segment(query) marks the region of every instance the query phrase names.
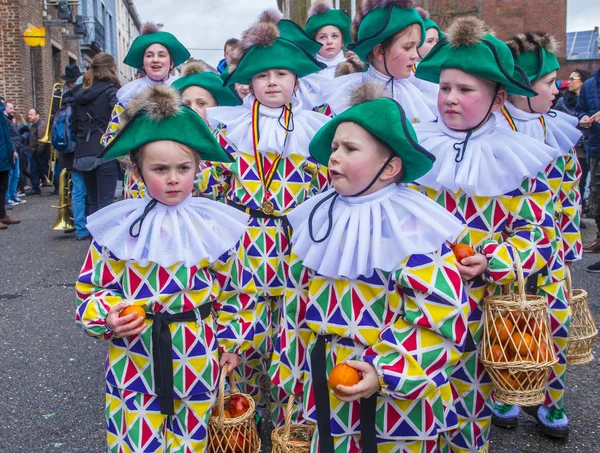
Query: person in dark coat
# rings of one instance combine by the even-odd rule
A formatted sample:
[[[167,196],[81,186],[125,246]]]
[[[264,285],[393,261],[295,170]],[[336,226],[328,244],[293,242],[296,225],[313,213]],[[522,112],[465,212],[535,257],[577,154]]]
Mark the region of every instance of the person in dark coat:
[[[50,144],[38,141],[45,135],[46,123],[40,117],[40,112],[35,108],[31,108],[28,113],[28,118],[31,124],[29,139],[27,146],[27,151],[30,156],[30,166],[32,189],[25,194],[30,195],[41,195],[40,184],[41,180],[46,185],[52,185],[47,180],[47,176],[49,168],[50,150]]]
[[[120,85],[116,70],[116,64],[114,59],[110,54],[103,52],[94,57],[89,71],[85,74],[83,86],[74,93],[74,101],[72,119],[73,129],[77,136],[73,169],[81,173],[85,183],[89,206],[88,216],[113,202],[119,173],[117,160],[106,162],[101,161],[95,158],[103,149],[100,140],[109,122],[112,110],[117,101],[116,95]]]
[[[6,213],[5,207],[6,203],[6,194],[8,187],[9,173],[15,164],[15,150],[10,138],[10,131],[7,123],[4,119],[5,106],[3,98],[0,101],[0,185],[0,230],[7,229],[7,225],[17,224],[21,221],[11,219]]]

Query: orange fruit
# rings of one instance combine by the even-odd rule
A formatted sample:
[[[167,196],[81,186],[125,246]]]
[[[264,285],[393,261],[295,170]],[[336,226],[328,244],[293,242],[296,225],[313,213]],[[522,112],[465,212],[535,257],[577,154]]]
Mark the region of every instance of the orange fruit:
[[[128,315],[132,313],[136,313],[137,317],[133,319],[136,320],[140,317],[144,319],[145,321],[146,317],[146,314],[144,308],[140,306],[134,305],[132,305],[127,307],[120,312],[119,317],[123,317]]]
[[[494,343],[498,342],[505,345],[508,340],[513,333],[514,325],[509,317],[503,317],[498,315],[491,324],[488,325],[489,330],[490,334],[490,338]]]
[[[457,244],[451,247],[454,254],[458,262],[461,263],[464,258],[470,257],[475,255],[474,249],[468,245],[466,244]]]
[[[509,347],[515,355],[519,353],[522,358],[526,358],[530,354],[535,358],[535,353],[537,349],[533,337],[527,333],[523,333],[515,332],[511,337],[512,341],[509,343]]]
[[[520,385],[518,381],[514,375],[510,374],[508,370],[502,370],[501,369],[500,374],[502,378],[501,380],[506,387],[513,390],[518,390]]]
[[[530,334],[535,340],[539,339],[541,334],[541,330],[538,324],[534,318],[527,318],[527,316],[520,314],[522,315],[517,315],[516,320],[516,324],[521,332]]]
[[[538,350],[538,354],[536,358],[538,362],[546,362],[550,360],[551,359],[551,355],[549,350],[546,344],[544,343],[543,343],[539,345]]]
[[[333,391],[341,394],[341,392],[337,389],[337,385],[352,386],[356,384],[361,380],[360,375],[358,371],[345,363],[340,363],[333,368],[330,373],[328,382],[330,387]]]
[[[504,353],[503,349],[500,345],[496,344],[494,344],[491,349],[490,353],[492,362],[499,362],[504,361]]]

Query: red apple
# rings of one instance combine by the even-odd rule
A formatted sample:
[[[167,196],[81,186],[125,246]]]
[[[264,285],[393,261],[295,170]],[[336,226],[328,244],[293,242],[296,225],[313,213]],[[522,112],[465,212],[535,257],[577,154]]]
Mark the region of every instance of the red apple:
[[[232,417],[232,418],[236,418],[246,413],[249,409],[249,404],[245,396],[238,394],[234,394],[230,399],[227,407]]]

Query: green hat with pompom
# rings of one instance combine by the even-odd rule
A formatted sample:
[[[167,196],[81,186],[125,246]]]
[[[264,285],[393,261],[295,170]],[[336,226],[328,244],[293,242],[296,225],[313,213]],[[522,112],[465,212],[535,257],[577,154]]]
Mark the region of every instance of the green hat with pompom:
[[[516,64],[524,70],[532,84],[549,73],[560,69],[560,64],[556,55],[558,48],[558,43],[554,37],[548,33],[532,32],[530,33],[521,33],[506,42],[513,55]]]
[[[167,49],[175,66],[182,64],[190,58],[190,53],[180,41],[171,33],[160,31],[156,24],[148,23],[143,26],[140,34],[133,42],[123,62],[128,65],[137,69],[143,68],[144,55],[149,46],[156,44],[161,44]]]
[[[317,133],[309,144],[309,152],[314,159],[321,164],[327,166],[332,149],[332,143],[337,129],[340,124],[346,122],[354,123],[362,127],[371,134],[387,144],[402,161],[404,174],[402,182],[407,183],[415,181],[431,170],[435,157],[425,149],[419,145],[416,134],[402,107],[395,100],[388,98],[383,88],[377,83],[370,81],[359,85],[352,93],[350,102],[352,106],[325,124]],[[390,123],[398,126],[389,127]]]
[[[475,17],[466,17],[455,20],[448,29],[445,36],[421,61],[417,67],[415,77],[438,84],[443,69],[458,69],[481,78],[495,82],[504,87],[508,94],[532,97],[536,94],[523,70],[516,65],[513,57],[507,45],[492,34],[485,22]]]
[[[181,99],[177,90],[163,85],[157,85],[149,88],[141,94],[132,99],[122,114],[118,132],[115,137],[97,157],[107,159],[114,159],[125,155],[143,145],[158,141],[171,141],[185,145],[197,152],[203,160],[222,162],[233,162],[232,158],[219,144],[202,118],[187,106],[181,104]]]
[[[233,106],[240,105],[241,101],[237,95],[232,92],[229,88],[223,86],[223,81],[218,75],[207,70],[206,66],[199,62],[192,62],[185,65],[182,71],[182,76],[174,82],[171,86],[176,89],[182,94],[188,88],[192,86],[197,86],[206,89],[215,99],[219,106]]]
[[[343,37],[344,47],[352,43],[350,29],[352,21],[346,12],[342,10],[331,9],[327,4],[319,2],[312,6],[308,13],[308,18],[304,30],[311,39],[315,39],[317,34],[321,28],[328,26],[333,26],[339,29]]]

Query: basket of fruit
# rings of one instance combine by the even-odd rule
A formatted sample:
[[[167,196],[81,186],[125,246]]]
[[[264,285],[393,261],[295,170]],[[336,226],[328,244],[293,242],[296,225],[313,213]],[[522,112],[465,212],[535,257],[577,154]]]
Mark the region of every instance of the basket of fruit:
[[[221,371],[219,383],[219,391],[216,404],[211,414],[208,427],[209,435],[208,443],[210,453],[256,453],[260,451],[261,444],[254,418],[255,404],[252,398],[248,395],[240,393],[233,380],[233,373],[229,373],[230,390],[225,394],[225,380],[227,376],[227,365]]]
[[[558,360],[555,354],[548,323],[546,297],[526,294],[524,277],[518,254],[514,252],[518,282],[518,294],[511,291],[504,295],[487,297],[484,300],[484,321],[483,342],[481,352],[481,361],[490,375],[495,388],[495,397],[497,401],[507,404],[521,406],[532,406],[544,403],[545,387],[551,368]]]
[[[567,267],[567,286],[569,302],[572,312],[571,323],[568,336],[567,351],[567,363],[572,365],[585,364],[593,361],[592,346],[593,342],[598,332],[588,302],[588,294],[585,290],[579,289],[573,290],[571,276],[569,269]]]
[[[272,446],[272,453],[308,453],[310,450],[311,442],[315,429],[315,425],[311,423],[304,424],[292,423],[292,417],[294,410],[294,404],[295,398],[292,394],[288,401],[286,412],[284,425],[274,429],[271,434]]]

